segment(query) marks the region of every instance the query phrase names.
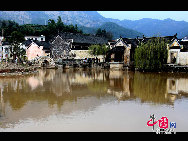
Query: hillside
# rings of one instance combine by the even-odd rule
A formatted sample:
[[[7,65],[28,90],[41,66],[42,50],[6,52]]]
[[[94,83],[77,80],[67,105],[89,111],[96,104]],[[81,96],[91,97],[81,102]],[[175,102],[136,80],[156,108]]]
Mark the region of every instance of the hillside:
[[[176,33],[178,34],[178,38],[182,38],[187,35],[188,35],[188,22],[182,21],[177,21],[170,19],[161,20],[155,19],[146,18],[138,20],[120,20],[116,19],[106,18],[101,15],[96,11],[0,11],[0,19],[10,20],[14,20],[16,22],[20,24],[43,24],[41,25],[47,24],[48,20],[48,19],[52,19],[57,20],[57,16],[61,16],[62,20],[65,24],[71,24],[75,25],[76,24],[81,27],[82,26],[87,27],[84,29],[89,31],[87,32],[94,32],[95,30],[90,28],[90,27],[95,28],[97,28],[103,25],[104,26],[103,24],[107,22],[112,22],[117,24],[122,27],[115,27],[119,29],[123,27],[129,29],[131,29],[135,31],[140,32],[147,36],[159,35],[164,36],[174,35]],[[109,29],[113,30],[111,27],[106,27],[104,28]],[[126,35],[131,35],[127,33]],[[116,33],[115,31],[112,32]],[[124,28],[123,31],[125,30]],[[118,33],[121,34],[123,33]]]
[[[48,19],[52,19],[57,20],[57,16],[61,16],[62,20],[65,24],[73,24],[83,25],[87,27],[93,27],[101,25],[102,23],[107,21],[107,19],[100,15],[98,12],[94,11],[0,11],[0,16],[2,19],[9,20],[13,20],[18,23],[21,24],[43,24],[41,25],[47,24],[48,20]]]
[[[144,34],[131,29],[125,28],[121,26],[119,26],[119,25],[112,22],[107,22],[103,24],[99,27],[102,29],[106,29],[104,30],[111,32],[113,34],[113,38],[116,39],[120,37],[120,36],[128,38],[137,38],[135,37],[140,36],[140,37]]]
[[[100,26],[94,28],[90,27],[88,27],[80,26],[79,29],[81,29],[84,33],[95,34],[98,28],[104,29],[108,32],[112,33],[113,37],[113,39],[116,39],[120,37],[120,36],[128,38],[137,38],[135,37],[140,36],[140,37],[144,34],[139,32],[138,32],[134,30],[126,28],[123,27],[118,25],[118,24],[111,22],[106,22],[104,23]]]
[[[143,18],[145,19],[135,20],[136,21],[128,20],[124,20],[120,21],[118,20],[114,20],[112,21],[126,28],[128,28],[136,30],[136,31],[144,33],[147,36],[152,36],[157,35],[166,36],[173,35],[177,33],[178,33],[178,38],[182,38],[188,34],[188,22],[182,21],[177,21],[170,19],[159,20],[157,19]]]

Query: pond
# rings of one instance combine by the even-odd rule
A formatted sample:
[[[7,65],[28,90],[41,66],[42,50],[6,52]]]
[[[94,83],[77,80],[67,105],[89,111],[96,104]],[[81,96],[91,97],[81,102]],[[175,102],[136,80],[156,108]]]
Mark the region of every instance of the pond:
[[[41,69],[37,74],[6,77],[0,77],[0,88],[1,92],[0,103],[0,131],[2,132],[11,131],[21,131],[25,132],[30,131],[44,131],[57,132],[76,131],[80,132],[87,131],[105,131],[138,132],[153,132],[153,127],[147,125],[147,123],[150,119],[150,115],[154,114],[157,121],[163,117],[167,117],[169,122],[176,122],[176,126],[175,131],[188,131],[188,123],[187,119],[188,113],[188,73],[144,73],[127,71],[97,70],[77,70],[69,69],[65,70],[61,69]],[[159,128],[158,124],[154,124],[154,129]]]

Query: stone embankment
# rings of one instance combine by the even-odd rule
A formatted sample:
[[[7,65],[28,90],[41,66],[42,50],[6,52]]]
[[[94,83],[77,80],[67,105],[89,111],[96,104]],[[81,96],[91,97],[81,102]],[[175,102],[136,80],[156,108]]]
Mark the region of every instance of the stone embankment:
[[[33,66],[28,66],[20,65],[13,63],[9,63],[7,64],[0,64],[0,76],[6,76],[19,75],[30,74],[38,72],[37,69],[37,67]]]

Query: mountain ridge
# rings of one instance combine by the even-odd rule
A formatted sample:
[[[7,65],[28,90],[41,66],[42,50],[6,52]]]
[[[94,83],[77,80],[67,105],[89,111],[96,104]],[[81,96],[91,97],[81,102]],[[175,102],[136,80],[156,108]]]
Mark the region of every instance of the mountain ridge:
[[[101,14],[96,11],[0,11],[0,17],[1,19],[10,20],[16,20],[14,21],[20,24],[47,24],[48,20],[48,19],[52,19],[57,20],[57,16],[61,16],[62,20],[65,24],[70,24],[88,27],[91,28],[97,28],[101,26],[106,22],[112,22],[118,24],[118,25],[127,29],[131,29],[143,34],[146,36],[152,36],[157,35],[166,36],[173,35],[177,33],[179,38],[183,38],[184,36],[188,35],[188,22],[184,21],[176,21],[169,18],[162,20],[157,19],[145,18],[138,20],[131,20],[125,19],[123,20],[108,18],[103,17]]]

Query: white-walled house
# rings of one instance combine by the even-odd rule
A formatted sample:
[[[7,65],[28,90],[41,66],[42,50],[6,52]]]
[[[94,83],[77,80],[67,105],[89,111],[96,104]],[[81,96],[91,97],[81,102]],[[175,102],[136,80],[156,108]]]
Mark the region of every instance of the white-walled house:
[[[185,40],[188,38],[186,37],[184,38],[183,39],[179,41],[176,39],[169,45],[167,46],[168,52],[168,58],[167,63],[171,64],[184,65],[188,65],[188,40]]]
[[[32,42],[26,49],[26,55],[29,61],[30,61],[36,58],[36,57],[45,56],[45,51],[43,51],[43,46],[38,46],[36,43]]]
[[[43,35],[39,35],[41,36],[27,36],[23,37],[26,39],[24,40],[30,40],[28,39],[32,40],[43,41],[45,41],[45,36]]]
[[[10,54],[11,54],[10,50],[10,46],[8,42],[2,42],[2,48],[1,46],[2,50],[2,59],[10,58]]]
[[[30,60],[34,58],[32,57],[36,56],[33,54],[35,54],[39,56],[50,56],[50,44],[48,44],[45,40],[45,36],[41,35],[42,36],[24,36],[25,40],[24,42],[19,45],[21,45],[20,48],[22,48],[26,50],[26,57]],[[10,45],[10,43],[6,41],[1,41],[5,38],[0,36],[0,56],[1,60],[6,59],[6,58],[13,59],[11,56]],[[38,49],[37,49],[33,46],[37,46]],[[33,52],[32,53],[32,54],[29,53]]]

